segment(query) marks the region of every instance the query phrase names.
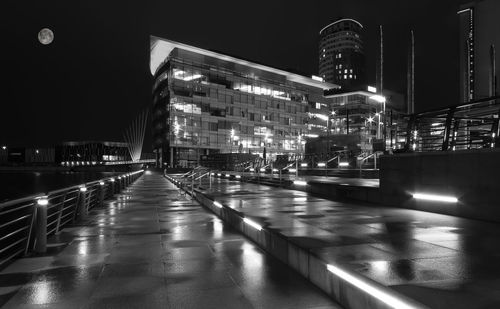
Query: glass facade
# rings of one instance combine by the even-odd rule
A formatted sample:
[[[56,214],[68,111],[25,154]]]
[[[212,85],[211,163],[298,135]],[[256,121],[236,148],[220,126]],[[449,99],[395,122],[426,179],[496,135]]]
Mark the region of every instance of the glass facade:
[[[313,114],[328,114],[331,101],[323,96],[323,90],[337,87],[335,85],[321,82],[287,72],[216,53],[157,38],[152,38],[152,56],[157,57],[158,53],[153,49],[163,47],[157,43],[158,40],[167,42],[169,48],[165,50],[160,60],[151,59],[159,64],[154,68],[153,105],[153,123],[154,145],[158,160],[162,165],[187,167],[196,165],[201,154],[230,153],[234,152],[258,154],[262,156],[266,153],[268,158],[272,158],[279,154],[297,155],[303,152],[303,143],[307,137],[326,133],[327,124]]]

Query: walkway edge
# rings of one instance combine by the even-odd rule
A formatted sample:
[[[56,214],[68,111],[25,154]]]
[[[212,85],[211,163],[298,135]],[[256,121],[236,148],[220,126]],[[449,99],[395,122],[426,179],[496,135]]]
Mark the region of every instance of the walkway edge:
[[[401,294],[379,283],[355,273],[327,263],[306,249],[300,247],[288,240],[284,235],[259,225],[258,223],[247,220],[242,213],[236,210],[215,201],[210,195],[199,190],[195,189],[193,193],[193,198],[220,218],[254,242],[261,248],[292,268],[325,292],[336,301],[346,308],[351,309],[386,309],[390,308],[405,309],[421,309],[428,308],[420,303]],[[167,175],[166,178],[179,187],[179,182]]]

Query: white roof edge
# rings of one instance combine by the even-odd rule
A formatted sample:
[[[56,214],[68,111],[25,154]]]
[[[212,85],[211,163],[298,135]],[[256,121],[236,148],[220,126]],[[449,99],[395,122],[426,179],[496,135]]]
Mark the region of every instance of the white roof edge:
[[[351,95],[355,95],[357,94],[369,97],[370,97],[377,94],[366,91],[354,91],[350,92],[347,92],[335,94],[333,94],[325,96],[325,98],[333,98],[346,96]]]
[[[338,88],[338,85],[324,82],[320,82],[304,76],[278,69],[240,59],[215,52],[185,44],[162,38],[151,35],[150,38],[150,66],[151,74],[154,75],[158,69],[174,48],[178,48],[204,55],[250,67],[269,72],[286,76],[287,80],[294,82],[300,83],[319,88],[324,90]]]
[[[352,21],[356,23],[362,28],[364,28],[362,24],[359,22],[353,19],[347,18],[343,18],[345,19],[341,19],[331,23],[324,27],[320,30],[319,34],[321,34],[321,32],[332,25],[333,25],[340,22],[345,21],[347,20]]]

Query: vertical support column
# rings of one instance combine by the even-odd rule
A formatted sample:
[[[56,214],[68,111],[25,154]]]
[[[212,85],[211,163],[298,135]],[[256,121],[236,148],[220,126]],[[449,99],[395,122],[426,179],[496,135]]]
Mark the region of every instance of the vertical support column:
[[[36,207],[36,226],[35,233],[36,231],[35,246],[34,251],[38,253],[45,253],[47,245],[47,214],[48,198],[44,197],[37,200]]]

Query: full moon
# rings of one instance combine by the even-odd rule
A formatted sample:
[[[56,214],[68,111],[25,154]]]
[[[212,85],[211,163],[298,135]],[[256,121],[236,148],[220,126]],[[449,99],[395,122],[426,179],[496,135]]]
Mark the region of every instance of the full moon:
[[[54,37],[53,31],[47,28],[45,28],[41,30],[40,31],[38,34],[38,38],[41,44],[42,43],[43,45],[47,45],[49,44],[53,41]]]

